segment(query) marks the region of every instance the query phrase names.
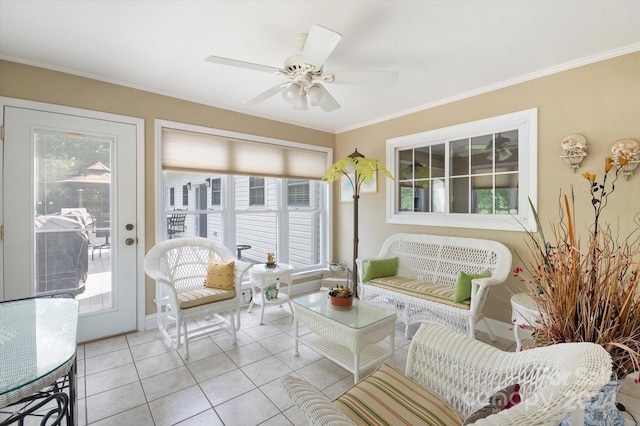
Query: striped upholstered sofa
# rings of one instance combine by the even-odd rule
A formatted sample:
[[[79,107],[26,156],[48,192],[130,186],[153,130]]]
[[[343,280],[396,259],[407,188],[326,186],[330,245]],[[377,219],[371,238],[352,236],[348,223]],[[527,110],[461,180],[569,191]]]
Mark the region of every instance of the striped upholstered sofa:
[[[282,376],[281,382],[285,390],[312,425],[435,425],[458,426],[462,424],[527,426],[532,425],[556,425],[570,413],[578,409],[609,380],[611,372],[611,357],[601,346],[593,343],[568,343],[516,352],[504,352],[489,345],[435,324],[423,323],[411,342],[404,375],[385,364],[332,401],[308,382],[293,376]]]
[[[409,325],[426,321],[435,322],[473,337],[477,322],[484,319],[483,308],[490,289],[494,286],[503,284],[511,271],[512,255],[508,248],[497,241],[469,238],[400,233],[390,236],[384,243],[377,257],[372,259],[357,259],[358,279],[360,285],[359,292],[362,300],[383,306],[395,311],[397,315],[405,324],[405,336],[410,338]],[[493,332],[485,320],[491,340],[496,340]],[[387,267],[391,261],[397,262],[396,268]]]

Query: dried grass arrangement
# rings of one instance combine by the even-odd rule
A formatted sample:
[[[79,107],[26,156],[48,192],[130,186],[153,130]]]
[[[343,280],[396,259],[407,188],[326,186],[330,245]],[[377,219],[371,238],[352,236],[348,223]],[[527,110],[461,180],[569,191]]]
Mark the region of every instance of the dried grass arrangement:
[[[594,174],[584,173],[583,177],[588,181],[594,215],[594,221],[590,228],[586,243],[582,243],[576,231],[574,196],[572,188],[571,197],[563,194],[559,201],[560,221],[552,227],[551,240],[546,239],[541,227],[538,215],[531,205],[539,228],[537,233],[529,233],[527,241],[528,258],[523,261],[524,269],[516,268],[515,272],[527,285],[530,293],[544,313],[533,327],[533,339],[537,346],[568,342],[592,342],[602,345],[612,356],[614,378],[621,379],[639,368],[640,350],[640,216],[636,214],[633,220],[635,225],[627,238],[619,239],[614,229],[607,223],[599,223],[601,211],[606,207],[610,195],[614,191],[620,168],[607,158],[602,183],[598,183]]]

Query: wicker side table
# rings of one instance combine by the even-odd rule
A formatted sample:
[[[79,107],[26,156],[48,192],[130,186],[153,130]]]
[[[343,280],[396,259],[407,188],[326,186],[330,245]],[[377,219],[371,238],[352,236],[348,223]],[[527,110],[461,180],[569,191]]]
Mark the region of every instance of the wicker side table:
[[[519,334],[521,328],[530,326],[540,320],[540,319],[543,314],[535,301],[526,293],[520,293],[512,296],[510,300],[512,307],[512,319],[514,334],[516,342],[516,352],[522,351],[522,342]]]
[[[250,312],[255,304],[261,306],[261,311],[260,324],[263,325],[264,310],[266,305],[282,305],[286,302],[292,315],[294,311],[289,296],[291,289],[291,278],[292,266],[280,263],[274,268],[267,267],[266,264],[255,264],[249,271],[252,291],[253,295],[247,312]],[[267,291],[271,286],[275,286],[277,293],[276,295],[270,295]],[[287,286],[286,294],[280,289],[283,283]]]

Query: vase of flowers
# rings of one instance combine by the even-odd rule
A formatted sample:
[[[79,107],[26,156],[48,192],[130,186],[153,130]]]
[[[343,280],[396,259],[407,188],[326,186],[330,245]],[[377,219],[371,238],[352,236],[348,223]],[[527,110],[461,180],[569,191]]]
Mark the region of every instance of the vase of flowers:
[[[515,273],[527,285],[530,294],[544,314],[533,324],[533,341],[538,346],[569,342],[593,342],[601,345],[610,353],[613,362],[612,377],[614,383],[611,387],[617,391],[620,383],[615,383],[638,369],[640,357],[640,291],[638,287],[640,280],[640,218],[637,214],[633,219],[634,225],[629,235],[621,239],[608,223],[600,223],[600,216],[614,190],[624,159],[615,164],[611,158],[606,158],[603,179],[598,183],[596,174],[584,173],[590,195],[594,218],[586,239],[581,239],[576,229],[574,197],[573,190],[570,197],[566,194],[561,196],[559,205],[560,221],[552,227],[550,239],[543,233],[537,211],[532,207],[538,229],[537,233],[528,232],[527,245],[529,257],[523,261],[523,268],[516,268]],[[598,403],[585,409],[585,424],[592,425],[600,424],[615,425],[619,414],[614,404],[615,399],[598,394],[591,399]]]
[[[330,301],[333,306],[342,307],[348,307],[352,305],[353,299],[353,291],[349,288],[340,285],[335,287],[330,288],[328,293]]]

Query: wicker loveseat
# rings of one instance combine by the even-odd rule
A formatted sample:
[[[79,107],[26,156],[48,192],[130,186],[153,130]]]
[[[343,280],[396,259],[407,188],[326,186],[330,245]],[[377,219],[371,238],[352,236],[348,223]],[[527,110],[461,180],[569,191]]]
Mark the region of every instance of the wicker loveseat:
[[[312,425],[344,426],[349,425],[461,425],[464,419],[475,425],[509,425],[513,426],[542,425],[556,425],[570,413],[577,410],[608,381],[611,373],[611,357],[601,346],[593,343],[566,343],[519,352],[504,352],[489,345],[435,324],[423,323],[410,344],[405,375],[384,364],[365,379],[354,385],[333,401],[309,383],[299,378],[286,375],[281,378],[281,385]],[[500,411],[485,408],[491,400],[496,408],[502,406],[507,399],[516,404]],[[514,393],[508,396],[500,391],[518,385],[517,398]],[[485,418],[469,417],[478,410],[484,411]],[[503,403],[490,397],[497,394]]]
[[[358,274],[361,299],[394,310],[406,326],[405,336],[410,338],[409,325],[430,320],[474,337],[476,323],[484,318],[482,310],[491,286],[503,284],[511,270],[512,255],[508,248],[499,242],[488,240],[420,234],[396,234],[389,237],[383,245],[376,259],[357,259]],[[368,263],[377,259],[390,259],[398,257],[397,272],[393,275],[366,280]],[[462,276],[470,279],[470,299],[456,302],[456,287]],[[485,275],[485,277],[471,279],[468,274]],[[495,340],[493,332],[485,320],[490,337]]]

